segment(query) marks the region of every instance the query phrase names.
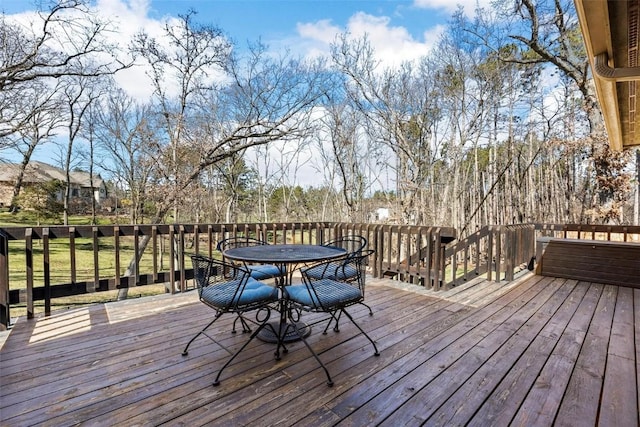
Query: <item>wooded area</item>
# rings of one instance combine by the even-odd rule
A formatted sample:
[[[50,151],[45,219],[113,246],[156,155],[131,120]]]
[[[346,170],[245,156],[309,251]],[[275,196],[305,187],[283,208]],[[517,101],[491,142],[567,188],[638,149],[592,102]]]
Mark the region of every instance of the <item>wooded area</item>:
[[[392,221],[403,224],[452,226],[463,237],[484,225],[538,222],[563,223],[635,223],[637,217],[631,152],[613,153],[608,148],[572,1],[514,0],[479,11],[471,21],[460,11],[454,15],[436,47],[419,61],[393,69],[383,68],[367,38],[356,39],[345,33],[334,41],[331,56],[307,59],[284,53],[277,56],[259,41],[242,50],[226,37],[223,29],[204,24],[194,10],[167,22],[162,35],[155,37],[141,32],[124,44],[114,45],[107,36],[118,30],[94,13],[85,1],[63,0],[42,14],[31,27],[0,15],[0,39],[3,45],[0,67],[0,158],[17,151],[26,167],[35,151],[56,143],[59,163],[68,173],[78,167],[93,173],[98,171],[111,182],[112,206],[127,208],[129,223],[272,221],[371,221],[376,208],[390,208]],[[133,98],[118,87],[113,76],[134,64],[146,64],[154,96],[144,101]],[[299,185],[302,170],[315,170],[313,187]],[[21,188],[19,179],[14,190],[16,208]],[[68,184],[64,212],[68,210]]]

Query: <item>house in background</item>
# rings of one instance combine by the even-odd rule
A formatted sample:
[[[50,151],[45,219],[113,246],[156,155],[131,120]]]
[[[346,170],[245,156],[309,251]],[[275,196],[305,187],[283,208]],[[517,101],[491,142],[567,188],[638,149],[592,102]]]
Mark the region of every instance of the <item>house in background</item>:
[[[378,221],[387,221],[390,217],[390,209],[385,207],[381,207],[376,209],[375,214],[375,219]]]
[[[98,206],[106,199],[107,195],[106,185],[103,179],[98,175],[93,175],[93,184],[89,172],[75,171],[70,172],[71,189],[70,196],[70,202],[75,205],[90,204],[92,196]],[[63,169],[42,162],[34,161],[29,163],[25,171],[22,187],[24,189],[31,185],[46,183],[55,180],[66,182],[66,175]],[[21,165],[17,164],[8,163],[0,165],[0,206],[9,206],[12,200],[14,187]],[[64,195],[60,194],[56,196],[60,201]]]

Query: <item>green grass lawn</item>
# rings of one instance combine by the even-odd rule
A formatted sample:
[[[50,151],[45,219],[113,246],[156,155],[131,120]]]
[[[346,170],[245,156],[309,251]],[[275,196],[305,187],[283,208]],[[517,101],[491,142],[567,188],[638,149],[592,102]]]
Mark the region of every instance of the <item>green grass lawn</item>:
[[[52,284],[71,283],[70,244],[68,239],[50,239],[49,246],[50,279]],[[10,241],[9,246],[9,289],[26,289],[26,254],[24,241]],[[93,239],[88,238],[76,238],[75,242],[76,282],[93,281],[94,271]],[[117,291],[106,291],[52,299],[52,309],[67,309],[81,305],[113,301],[117,299]],[[99,275],[102,279],[115,277],[116,255],[113,237],[101,237],[98,243],[98,259]],[[42,240],[33,240],[33,261],[34,287],[44,286],[44,261]],[[35,226],[34,216],[28,212],[21,212],[15,215],[7,212],[0,212],[0,226]],[[119,254],[120,276],[124,274],[134,255],[134,241],[132,237],[121,237]],[[164,293],[166,287],[162,284],[135,287],[129,289],[128,297],[133,298]],[[153,257],[151,245],[149,245],[140,261],[139,270],[140,274],[149,274],[153,272]],[[168,238],[165,238],[164,251],[158,256],[157,263],[159,271],[169,271]],[[70,225],[91,225],[91,217],[74,216],[69,218]],[[17,304],[10,307],[12,318],[26,314],[26,304]],[[43,311],[44,301],[35,301],[34,306],[36,313]],[[103,217],[98,220],[100,225],[113,224],[112,219]]]
[[[49,240],[49,263],[50,281],[52,285],[72,282],[70,243],[68,239],[61,238]],[[27,281],[25,241],[9,241],[9,289],[25,289]],[[94,278],[94,255],[92,238],[75,238],[76,282],[92,282]],[[116,274],[116,253],[113,237],[100,237],[98,241],[98,264],[100,279],[114,278]],[[52,309],[64,309],[87,304],[114,301],[117,297],[117,291],[103,291],[68,297],[52,299]],[[42,240],[33,240],[33,279],[34,287],[41,287],[44,283],[44,268],[43,245]],[[3,211],[0,215],[0,226],[36,226],[35,216],[27,211],[14,214]],[[134,238],[122,236],[119,239],[119,275],[123,276],[134,255]],[[158,240],[163,242],[159,244],[157,260],[158,272],[168,272],[170,264],[169,250],[171,243],[168,236],[159,236]],[[139,286],[129,289],[128,297],[133,298],[164,293],[166,287],[162,284]],[[153,258],[152,245],[149,244],[139,264],[140,275],[153,273]],[[84,216],[74,216],[69,218],[70,225],[91,225],[91,218]],[[12,318],[26,314],[25,304],[17,304],[10,307]],[[103,217],[98,220],[100,225],[113,225],[113,217]],[[191,249],[186,248],[185,253],[186,268],[190,268]],[[295,237],[288,235],[288,241],[302,242],[301,232],[296,232]],[[43,301],[35,301],[34,306],[36,313],[44,311]],[[201,250],[205,250],[208,242],[201,240]],[[304,242],[310,241],[307,235]],[[202,234],[200,239],[207,239]]]
[[[38,223],[37,215],[31,211],[20,211],[16,213],[11,213],[4,209],[0,211],[0,226],[36,226]],[[91,216],[73,215],[69,217],[69,225],[91,225]],[[97,216],[97,225],[105,225],[114,224],[115,217],[111,216]],[[62,225],[62,223],[56,224],[44,221],[40,221],[42,225]],[[124,217],[120,216],[121,221]]]

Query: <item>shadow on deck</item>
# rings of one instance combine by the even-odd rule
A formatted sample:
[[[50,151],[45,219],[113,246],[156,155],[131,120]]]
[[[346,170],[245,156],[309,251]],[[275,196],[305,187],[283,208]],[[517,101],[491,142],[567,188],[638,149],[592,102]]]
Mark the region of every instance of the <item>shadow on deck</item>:
[[[565,279],[526,275],[508,285],[477,281],[446,292],[432,293],[409,286],[401,290],[395,282],[370,279],[366,299],[376,313],[371,318],[362,306],[350,310],[379,346],[381,357],[373,357],[370,343],[347,322],[342,323],[341,332],[322,335],[316,327],[309,340],[334,376],[334,388],[327,388],[324,374],[301,343],[292,343],[280,362],[273,359],[273,345],[255,341],[224,373],[220,387],[210,385],[227,353],[204,337],[196,340],[186,358],[180,355],[187,340],[208,321],[212,312],[190,294],[99,305],[60,313],[48,318],[17,322],[0,352],[0,412],[3,426],[84,424],[97,425],[361,425],[506,425],[512,422],[518,425],[638,425],[640,343],[640,290]],[[247,337],[230,333],[233,316],[223,316],[216,329],[224,344],[233,347]]]

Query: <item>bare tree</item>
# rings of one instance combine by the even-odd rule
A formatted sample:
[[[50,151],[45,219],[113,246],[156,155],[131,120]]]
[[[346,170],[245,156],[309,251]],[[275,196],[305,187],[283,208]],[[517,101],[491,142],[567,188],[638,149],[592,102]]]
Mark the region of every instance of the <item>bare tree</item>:
[[[94,76],[67,76],[65,85],[62,91],[62,101],[64,108],[67,136],[64,146],[61,145],[62,162],[62,166],[65,172],[65,186],[63,200],[64,209],[63,214],[64,225],[68,225],[68,220],[70,212],[70,202],[72,190],[71,173],[75,165],[74,154],[78,151],[74,145],[77,139],[83,135],[81,134],[85,127],[85,118],[92,104],[96,103],[104,92],[104,90]]]
[[[95,129],[96,141],[100,151],[103,155],[98,163],[102,169],[108,171],[113,178],[127,187],[131,204],[130,211],[130,222],[136,224],[140,222],[142,215],[142,208],[149,199],[149,187],[158,166],[159,148],[157,141],[160,137],[157,127],[154,121],[151,106],[139,104],[132,99],[121,89],[111,88],[108,95],[97,110]]]
[[[133,41],[132,50],[146,61],[150,68],[149,74],[154,90],[154,95],[158,108],[158,113],[164,122],[164,131],[169,143],[169,155],[165,157],[165,177],[171,184],[172,199],[176,202],[181,180],[179,176],[184,161],[180,157],[180,147],[186,144],[186,123],[197,102],[215,89],[215,75],[221,75],[230,53],[230,45],[220,29],[210,26],[197,24],[194,20],[197,12],[191,10],[187,14],[179,15],[177,22],[169,21],[165,22],[163,37],[156,39],[143,32],[138,34]],[[173,220],[178,221],[178,203],[173,205]]]
[[[625,193],[629,176],[613,181],[621,184],[612,194],[610,185],[603,185],[607,176],[625,176],[622,169],[611,170],[606,168],[619,168],[627,162],[628,153],[611,153],[603,136],[604,129],[601,114],[597,104],[594,88],[590,81],[588,61],[583,46],[573,2],[569,0],[514,0],[510,2],[494,3],[495,10],[480,10],[475,21],[467,24],[462,16],[458,14],[457,26],[465,29],[475,42],[493,51],[502,61],[523,65],[550,65],[561,73],[561,77],[571,84],[572,89],[580,93],[582,100],[582,112],[585,116],[587,125],[584,130],[575,125],[577,116],[573,116],[573,121],[568,124],[572,132],[572,138],[578,139],[591,164],[585,172],[588,176],[585,182],[595,184],[578,192],[583,195],[582,206],[592,213],[599,212],[600,217],[591,215],[581,216],[578,220],[610,220],[612,212],[606,212],[600,209],[588,208],[588,204],[613,206],[614,192]],[[507,45],[517,46],[515,49],[504,49]],[[584,155],[577,151],[578,156]]]
[[[306,138],[312,128],[310,121],[313,108],[332,86],[331,76],[326,73],[322,63],[308,63],[287,57],[275,58],[268,56],[263,46],[254,46],[246,62],[233,57],[228,68],[230,82],[203,105],[196,118],[189,136],[190,146],[200,149],[200,164],[192,165],[184,186],[188,185],[207,167],[239,153],[244,153],[248,148],[262,146],[275,141],[286,144],[297,145]]]
[[[25,92],[31,91],[33,81],[46,82],[66,76],[76,76],[81,77],[110,75],[124,68],[129,67],[131,63],[122,61],[115,46],[107,42],[106,35],[114,30],[111,25],[91,11],[88,0],[61,0],[54,3],[50,10],[40,13],[28,26],[12,21],[4,14],[0,16],[0,43],[3,47],[0,57],[0,103],[2,107],[0,115],[0,139],[12,134],[31,121],[31,117],[38,112],[36,104],[24,109],[23,101]],[[94,63],[94,67],[82,67],[90,61]]]
[[[423,197],[428,187],[429,169],[434,160],[433,147],[435,141],[433,137],[434,127],[439,117],[438,96],[434,87],[434,73],[421,71],[418,78],[413,64],[405,64],[398,69],[381,70],[375,58],[374,52],[366,38],[359,40],[350,40],[347,35],[342,35],[332,49],[333,61],[340,72],[346,76],[346,93],[353,105],[360,113],[370,139],[385,147],[372,150],[387,156],[385,160],[387,167],[392,169],[395,174],[396,191],[403,222],[423,223],[424,201]]]
[[[162,54],[157,42],[144,35],[138,37],[136,45],[141,56],[154,59],[149,63],[159,65],[151,75],[155,80],[156,96],[160,101],[160,112],[166,122],[165,136],[169,142],[169,154],[165,157],[163,181],[170,183],[158,201],[152,222],[161,222],[182,196],[186,188],[200,182],[200,175],[211,166],[246,151],[250,147],[260,146],[276,140],[294,143],[307,132],[309,118],[313,107],[328,90],[327,74],[320,63],[308,64],[288,57],[274,58],[267,55],[263,46],[253,47],[247,59],[227,57],[229,43],[219,38],[219,33],[210,28],[194,25],[192,13],[180,18],[179,33],[172,36],[177,46],[191,46],[201,55],[184,64],[196,67],[176,70],[183,85],[179,86],[179,102],[174,103],[167,92],[170,84],[164,81],[166,56]],[[227,61],[225,79],[220,79],[219,88],[215,90],[205,71],[214,72],[223,61]],[[139,252],[129,265],[128,274],[132,273],[149,240],[142,239]],[[205,38],[201,43],[185,44],[187,40],[198,41],[200,36]],[[186,156],[187,161],[181,162],[181,155]],[[195,54],[189,49],[182,54]],[[179,174],[176,167],[180,163]]]
[[[24,104],[29,103],[30,107],[26,107],[33,113],[29,115],[29,120],[19,127],[17,133],[6,139],[14,142],[10,146],[21,155],[21,160],[19,170],[14,183],[13,194],[11,205],[11,211],[15,213],[18,207],[16,201],[19,196],[21,191],[26,170],[36,149],[46,142],[53,136],[56,129],[61,125],[62,118],[59,112],[59,101],[56,96],[56,90],[51,91],[47,88],[43,88],[41,84],[34,82],[28,98],[22,100]]]
[[[336,174],[340,188],[342,197],[339,205],[346,204],[347,210],[345,217],[351,222],[364,222],[366,214],[363,210],[363,203],[369,184],[366,179],[366,173],[368,152],[366,144],[362,140],[363,129],[360,124],[360,114],[343,103],[328,107],[325,122],[330,134],[330,140],[332,151],[331,161],[335,166]]]
[[[97,111],[96,102],[89,105],[85,128],[83,132],[88,144],[87,150],[81,150],[81,154],[88,164],[89,183],[91,194],[90,202],[91,218],[92,225],[97,225],[97,206],[95,194],[96,185],[95,174],[94,175],[96,162],[95,154],[96,150],[96,133],[95,129],[96,125]]]
[[[272,151],[269,144],[255,147],[250,151],[253,156],[248,161],[251,166],[256,172],[256,183],[257,199],[258,203],[256,209],[256,217],[261,221],[266,222],[270,220],[268,209],[268,200],[272,192],[270,191],[273,186],[272,184],[278,171],[272,168],[273,161],[270,155]]]

